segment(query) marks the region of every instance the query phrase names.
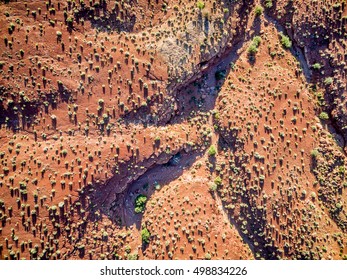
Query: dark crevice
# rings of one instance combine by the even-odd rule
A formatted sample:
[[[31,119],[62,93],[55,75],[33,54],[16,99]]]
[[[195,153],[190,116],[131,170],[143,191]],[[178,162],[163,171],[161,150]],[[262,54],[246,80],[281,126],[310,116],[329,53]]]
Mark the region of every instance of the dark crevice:
[[[141,162],[136,163],[137,168],[128,168],[132,166],[131,162],[124,162],[119,168],[119,172],[103,184],[96,185],[96,184],[89,186],[86,191],[91,190],[90,198],[92,207],[100,209],[103,214],[111,218],[112,221],[117,223],[120,225],[124,224],[122,220],[123,213],[121,213],[122,205],[124,198],[128,192],[130,186],[132,186],[147,174],[151,172],[158,172],[165,171],[165,168],[173,169],[171,173],[167,174],[167,180],[163,183],[167,183],[177,177],[173,177],[170,181],[171,176],[176,173],[181,167],[185,163],[189,162],[190,164],[194,163],[198,156],[202,154],[203,150],[196,150],[191,147],[185,146],[170,153],[162,152],[160,155],[151,157]],[[182,156],[181,163],[177,166],[170,164],[173,158],[179,154]]]
[[[191,85],[197,82],[214,69],[217,65],[222,63],[226,58],[230,61],[235,61],[238,57],[237,51],[242,47],[242,43],[247,39],[248,34],[246,31],[246,24],[242,24],[243,22],[247,22],[249,17],[249,7],[253,5],[253,1],[248,1],[244,0],[237,13],[242,16],[240,22],[235,31],[235,34],[230,36],[229,40],[224,45],[219,52],[207,60],[203,60],[197,64],[194,72],[184,78],[180,77],[183,81],[177,84],[172,78],[167,87],[167,96],[164,100],[155,99],[151,100],[147,107],[138,109],[135,112],[131,111],[122,117],[122,121],[127,124],[132,123],[141,123],[144,125],[165,126],[169,124],[177,123],[176,117],[179,115],[179,111],[172,108],[173,104],[179,105],[177,102],[177,98]],[[158,104],[158,112],[153,116],[150,107]],[[225,5],[233,5],[232,1]],[[230,56],[234,57],[230,60]],[[177,118],[181,120],[182,122],[182,118]]]
[[[111,202],[110,206],[111,220],[117,220],[120,224],[120,225],[128,227],[134,225],[139,229],[141,229],[142,213],[135,213],[135,200],[138,195],[145,195],[149,199],[154,192],[158,190],[163,186],[173,181],[181,176],[185,169],[189,169],[196,161],[200,157],[203,155],[203,151],[195,151],[188,153],[183,151],[177,153],[167,160],[168,161],[160,164],[155,164],[146,170],[146,172],[131,182],[125,187],[125,191],[117,196],[116,200]]]

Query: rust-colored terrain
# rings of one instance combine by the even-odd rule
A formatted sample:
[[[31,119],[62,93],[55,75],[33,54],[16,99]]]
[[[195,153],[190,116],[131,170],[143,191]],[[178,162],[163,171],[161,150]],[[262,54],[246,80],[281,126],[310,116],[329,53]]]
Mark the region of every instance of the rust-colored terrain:
[[[90,0],[2,1],[0,9],[0,259],[347,259],[347,164],[345,143],[347,139],[347,53],[347,2],[340,0],[309,1],[297,0],[211,0],[199,1],[177,0]]]

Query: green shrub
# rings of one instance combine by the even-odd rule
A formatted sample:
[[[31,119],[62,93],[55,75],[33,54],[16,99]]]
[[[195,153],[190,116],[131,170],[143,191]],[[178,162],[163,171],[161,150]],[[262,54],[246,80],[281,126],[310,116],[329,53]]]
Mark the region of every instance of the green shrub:
[[[204,2],[200,1],[197,2],[197,6],[200,10],[204,9],[205,5]]]
[[[150,240],[150,233],[147,228],[143,228],[141,231],[141,234],[142,242],[146,244],[149,244]]]
[[[253,39],[253,44],[254,44],[258,47],[260,45],[261,41],[261,37],[259,36],[255,36]]]
[[[255,36],[253,39],[251,44],[248,49],[248,53],[249,55],[253,55],[258,52],[258,48],[261,42],[261,37],[259,36]]]
[[[258,49],[255,45],[251,44],[248,49],[248,53],[251,55],[255,55],[253,54],[257,53]]]
[[[209,190],[209,191],[213,193],[214,192],[217,190],[217,185],[214,183],[210,183]]]
[[[264,5],[265,3],[265,7],[269,9],[273,7],[273,5],[272,0],[265,0]]]
[[[215,156],[217,152],[216,147],[213,145],[211,145],[208,151],[208,155],[211,157]]]
[[[320,70],[322,67],[320,63],[316,63],[312,65],[312,68],[315,70]]]
[[[329,118],[329,117],[328,113],[324,112],[321,112],[319,116],[320,119],[323,120],[328,120]]]
[[[222,180],[220,176],[219,176],[215,178],[214,183],[218,186],[222,185]]]
[[[281,32],[280,34],[281,38],[280,41],[283,47],[288,49],[291,48],[292,44],[292,43],[289,37],[285,35]]]
[[[144,211],[147,199],[148,198],[144,195],[141,194],[137,196],[135,200],[135,208],[134,210],[136,214],[143,213]]]
[[[263,12],[263,7],[259,6],[256,6],[254,12],[257,17],[261,16]]]
[[[311,152],[311,157],[314,158],[318,158],[316,157],[320,154],[319,153],[317,149],[313,149]]]

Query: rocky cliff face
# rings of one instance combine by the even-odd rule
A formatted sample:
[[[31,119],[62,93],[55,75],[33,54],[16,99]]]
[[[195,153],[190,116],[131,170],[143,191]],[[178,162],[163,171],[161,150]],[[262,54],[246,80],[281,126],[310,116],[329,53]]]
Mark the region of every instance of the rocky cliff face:
[[[347,18],[346,5],[344,1],[326,1],[322,2],[310,1],[289,1],[285,2],[277,1],[271,1],[273,5],[265,10],[266,14],[281,25],[292,39],[295,47],[304,53],[304,62],[309,70],[307,74],[310,83],[321,86],[324,96],[325,103],[322,106],[321,111],[326,110],[329,114],[331,124],[346,140],[346,59],[345,55],[346,23]]]

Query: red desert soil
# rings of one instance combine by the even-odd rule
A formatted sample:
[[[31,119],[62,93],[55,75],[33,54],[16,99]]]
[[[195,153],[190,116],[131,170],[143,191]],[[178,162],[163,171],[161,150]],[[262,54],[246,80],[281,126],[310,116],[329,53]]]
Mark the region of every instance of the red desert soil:
[[[347,193],[345,142],[347,138],[346,87],[346,33],[347,13],[345,1],[277,1],[273,0],[251,1],[126,0],[122,1],[92,0],[5,1],[0,2],[0,222],[0,259],[347,259],[347,218],[345,208]]]

